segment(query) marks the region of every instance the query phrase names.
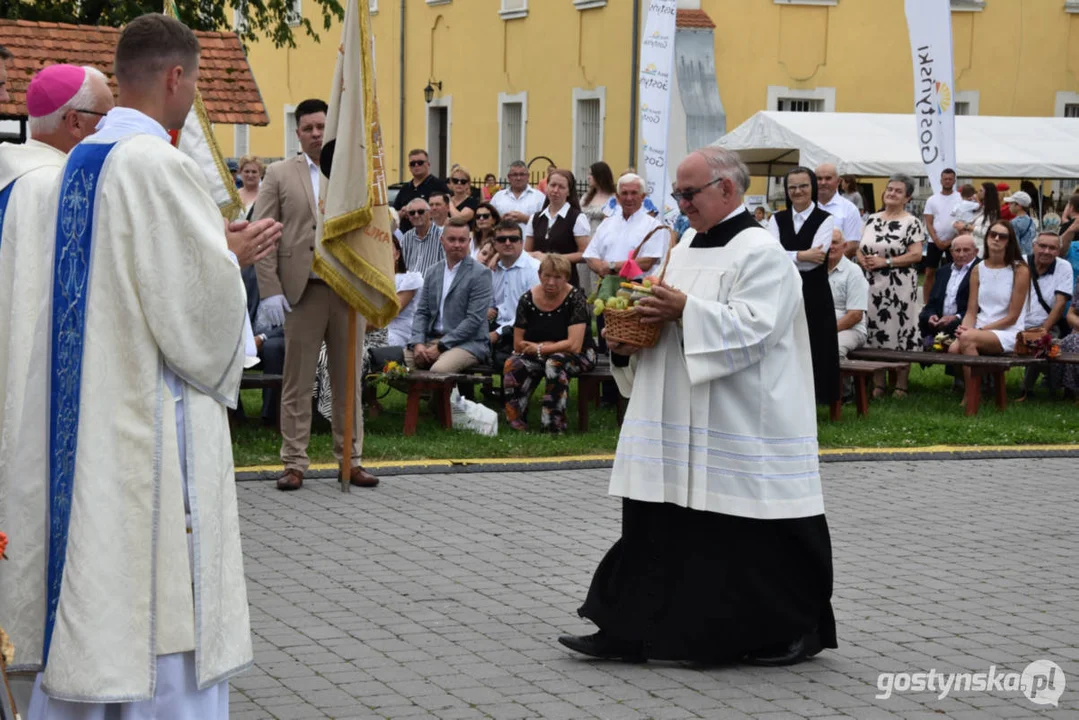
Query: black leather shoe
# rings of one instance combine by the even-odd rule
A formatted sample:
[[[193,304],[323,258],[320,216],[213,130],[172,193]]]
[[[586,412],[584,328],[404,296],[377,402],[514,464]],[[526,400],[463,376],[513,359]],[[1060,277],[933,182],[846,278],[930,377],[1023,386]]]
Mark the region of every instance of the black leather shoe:
[[[771,646],[749,653],[745,659],[746,663],[754,666],[771,667],[786,666],[799,663],[819,653],[822,649],[818,633],[814,631],[786,644]]]
[[[604,659],[622,660],[627,662],[640,663],[647,661],[639,649],[632,649],[613,641],[602,631],[599,631],[590,635],[577,636],[567,635],[560,636],[558,640],[562,645],[576,652],[592,657]]]

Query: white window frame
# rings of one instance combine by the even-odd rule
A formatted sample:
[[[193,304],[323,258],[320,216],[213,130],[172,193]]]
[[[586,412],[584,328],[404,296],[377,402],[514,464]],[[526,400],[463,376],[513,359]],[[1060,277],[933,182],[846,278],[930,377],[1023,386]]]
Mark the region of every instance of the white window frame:
[[[832,87],[819,87],[811,89],[793,89],[781,86],[767,86],[766,110],[779,111],[779,100],[816,100],[823,101],[822,112],[835,112],[836,89]]]
[[[296,156],[302,151],[299,142],[296,131],[295,113],[296,105],[286,104],[283,107],[284,131],[283,158],[288,159]],[[295,150],[290,153],[290,149]]]
[[[838,4],[838,0],[774,0],[774,4],[781,5],[802,5],[825,6],[835,6]]]
[[[368,0],[369,12],[372,16],[379,12],[378,0]]]
[[[599,116],[600,123],[598,143],[599,151],[598,160],[603,160],[604,154],[606,107],[606,86],[600,86],[592,90],[581,88],[572,88],[572,144],[571,167],[576,174],[578,165],[578,140],[577,136],[578,122],[578,103],[582,100],[598,100],[600,109]],[[582,181],[585,178],[577,178]]]
[[[506,0],[500,0],[500,5],[499,14],[502,20],[510,20],[523,18],[527,17],[529,11],[528,0],[521,0],[523,7],[507,9],[505,5]]]
[[[968,116],[975,116],[979,115],[980,97],[980,91],[974,90],[956,91],[953,96],[953,101],[957,104],[961,102],[968,104]]]
[[[446,108],[446,132],[447,136],[445,166],[448,174],[451,164],[452,152],[453,122],[452,95],[446,95],[435,98],[425,106],[425,134],[426,144],[425,148],[429,158],[432,151],[430,113],[429,108]]]
[[[526,144],[528,116],[528,95],[527,90],[516,94],[498,93],[497,121],[499,130],[498,143],[498,162],[499,174],[507,171],[508,163],[518,159],[528,163]],[[522,158],[503,158],[503,152],[504,145],[502,136],[503,128],[503,111],[504,105],[510,103],[521,103],[521,131],[520,144]]]
[[[605,7],[607,4],[607,0],[573,0],[575,8],[578,10],[585,10]]]
[[[233,30],[238,34],[242,34],[248,30],[248,24],[245,16],[239,9],[235,9],[233,13]]]
[[[237,159],[250,153],[250,126],[246,124],[238,124],[234,126],[234,143],[233,154]]]
[[[430,6],[434,6],[448,4],[452,1],[450,0],[426,0],[426,3]]]
[[[1065,0],[1064,10],[1068,13],[1079,13],[1079,0]]]
[[[291,9],[286,12],[286,22],[291,27],[297,27],[302,23],[303,15],[302,0],[290,0],[291,4]]]
[[[950,4],[952,12],[982,12],[985,8],[985,0],[950,0]]]

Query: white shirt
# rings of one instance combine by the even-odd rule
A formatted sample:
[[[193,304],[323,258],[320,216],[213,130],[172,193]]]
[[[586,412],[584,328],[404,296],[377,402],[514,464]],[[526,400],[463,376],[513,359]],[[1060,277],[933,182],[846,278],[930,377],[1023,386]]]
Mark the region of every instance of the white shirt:
[[[829,217],[821,223],[814,236],[810,248],[820,248],[826,251],[830,247],[832,240],[832,233],[834,226],[834,217]],[[811,203],[806,209],[800,212],[794,212],[791,207],[794,231],[798,233],[817,205],[816,203]],[[788,255],[795,264],[799,271],[804,272],[818,268],[819,264],[797,260],[797,251],[787,251]],[[780,233],[774,214],[768,221],[767,229],[776,239],[780,241]]]
[[[1052,269],[1043,275],[1035,277],[1037,270],[1036,266],[1030,268],[1032,285],[1028,293],[1026,308],[1026,327],[1036,327],[1042,325],[1049,315],[1040,302],[1033,286],[1036,281],[1046,303],[1052,308],[1056,300],[1057,292],[1071,299],[1074,283],[1073,271],[1070,263],[1060,258],[1056,258]]]
[[[844,256],[829,273],[829,279],[835,310],[836,319],[840,320],[848,311],[859,310],[864,311],[861,320],[854,326],[849,329],[859,332],[863,337],[867,335],[867,319],[869,284],[862,270]]]
[[[500,214],[504,216],[509,212],[521,212],[530,217],[541,210],[545,199],[543,194],[528,184],[520,195],[515,195],[513,191],[509,188],[501,190],[492,197],[491,203]],[[527,226],[527,223],[519,223],[523,234]]]
[[[600,224],[583,255],[584,259],[592,258],[610,262],[622,262],[628,259],[630,251],[635,250],[649,232],[662,224],[659,220],[649,215],[643,206],[628,219],[620,212],[607,218]],[[656,232],[642,249],[636,258],[657,258],[661,260],[665,257],[669,238],[669,233]]]
[[[437,333],[441,333],[445,332],[443,323],[444,307],[445,300],[449,293],[456,274],[461,265],[460,261],[451,269],[447,263],[444,268],[442,292],[439,307],[439,313],[434,328]]]
[[[973,259],[964,266],[958,267],[953,264],[953,268],[946,287],[946,292],[942,308],[942,316],[958,315],[957,300],[958,289],[964,278],[968,275],[970,270],[974,263]]]
[[[517,305],[522,295],[539,283],[538,269],[541,263],[523,251],[511,267],[506,268],[500,259],[494,268],[492,280],[493,288],[493,305],[497,310],[497,329],[500,333],[505,327],[514,325]]]
[[[860,242],[862,238],[863,224],[861,214],[857,207],[850,201],[836,193],[830,201],[826,203],[818,201],[818,206],[833,216],[834,227],[840,229],[845,242]]]
[[[413,298],[406,306],[402,307],[398,315],[387,324],[388,346],[407,346],[411,334],[412,322],[422,294],[423,276],[420,272],[407,272],[395,274],[396,292],[415,291]]]
[[[317,207],[319,197],[320,187],[320,169],[305,152],[304,157],[307,163],[313,192]]]
[[[953,226],[954,220],[952,215],[953,211],[962,200],[960,193],[953,191],[947,195],[940,193],[934,194],[926,202],[924,208],[924,215],[933,215],[932,225],[937,237],[941,241],[951,241],[957,234]]]
[[[588,218],[582,211],[578,216],[574,224],[573,233],[575,237],[587,236],[591,235],[591,226]],[[569,203],[564,203],[559,210],[554,216],[551,215],[550,206],[540,211],[548,220],[548,228],[552,227],[557,217],[566,218],[568,214],[570,207]],[[524,237],[530,237],[534,236],[533,225],[533,216],[530,216],[524,230]]]

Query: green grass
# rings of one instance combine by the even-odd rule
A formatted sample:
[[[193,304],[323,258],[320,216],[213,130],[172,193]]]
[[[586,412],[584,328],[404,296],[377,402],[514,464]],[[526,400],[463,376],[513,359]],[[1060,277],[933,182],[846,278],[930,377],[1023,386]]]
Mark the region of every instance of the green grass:
[[[871,402],[869,416],[859,419],[853,405],[845,405],[841,422],[830,423],[826,407],[818,409],[818,434],[821,448],[922,447],[932,445],[1009,445],[1079,443],[1079,407],[1073,402],[1050,398],[1040,382],[1033,399],[1019,405],[1013,401],[1020,391],[1023,373],[1019,368],[1008,374],[1009,405],[1004,412],[997,410],[991,398],[985,397],[977,417],[965,417],[960,395],[951,391],[952,380],[940,365],[924,369],[915,366],[911,371],[910,395],[902,401],[889,397]],[[611,453],[616,447],[618,430],[613,408],[591,409],[589,433],[577,434],[575,384],[569,404],[569,432],[557,438],[538,431],[540,390],[533,397],[529,420],[536,430],[521,434],[509,430],[500,416],[500,436],[491,438],[464,431],[443,430],[425,402],[422,406],[417,435],[407,438],[402,436],[405,395],[392,389],[381,401],[385,411],[377,418],[366,423],[364,457],[367,462],[422,459],[521,458]],[[254,419],[237,428],[232,436],[236,466],[279,465],[280,436],[274,430],[263,427]],[[309,450],[312,462],[334,462],[329,424],[317,417]],[[250,416],[257,416],[261,403],[259,391],[243,391],[244,404]]]

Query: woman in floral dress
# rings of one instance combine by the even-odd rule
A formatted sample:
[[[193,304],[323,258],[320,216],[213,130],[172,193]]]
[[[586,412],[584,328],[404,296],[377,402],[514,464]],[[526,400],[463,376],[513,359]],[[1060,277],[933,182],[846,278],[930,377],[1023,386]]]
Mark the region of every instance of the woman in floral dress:
[[[884,211],[867,216],[862,239],[857,255],[857,261],[864,270],[870,285],[866,348],[913,351],[919,349],[917,297],[917,266],[921,259],[924,240],[924,229],[920,220],[904,209],[913,194],[913,180],[904,174],[891,177],[884,194]],[[902,399],[908,392],[909,365],[898,373],[895,396]],[[873,397],[878,398],[885,394],[885,372],[875,373]]]

